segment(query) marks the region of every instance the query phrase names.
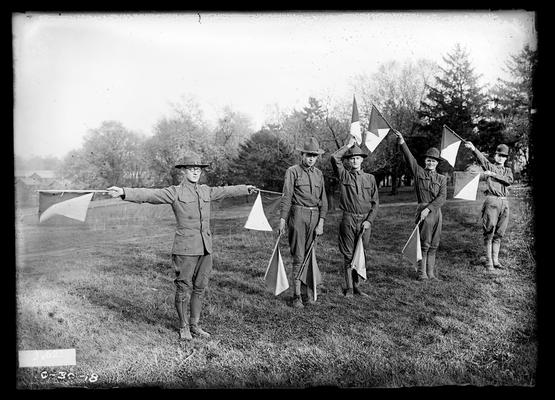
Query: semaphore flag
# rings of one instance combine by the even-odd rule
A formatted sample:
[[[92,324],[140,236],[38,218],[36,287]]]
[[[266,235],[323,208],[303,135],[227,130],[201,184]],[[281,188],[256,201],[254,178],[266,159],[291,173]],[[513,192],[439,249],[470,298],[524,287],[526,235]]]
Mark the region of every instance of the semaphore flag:
[[[43,222],[57,215],[59,215],[84,222],[86,217],[89,204],[95,192],[104,192],[106,191],[92,190],[39,190],[39,223]]]
[[[452,130],[445,125],[443,125],[443,129],[441,143],[440,157],[444,158],[448,161],[450,165],[454,167],[457,155],[461,142],[461,140],[457,134]]]
[[[366,134],[365,145],[372,153],[375,149],[387,135],[391,131],[393,130],[389,124],[373,104],[372,107],[368,131]]]
[[[287,277],[281,254],[278,247],[280,237],[278,237],[271,258],[264,276],[264,280],[268,289],[276,296],[289,288]]]
[[[362,132],[360,123],[358,110],[355,96],[353,96],[353,103],[352,116],[350,130],[350,134],[354,137],[356,141],[359,146],[362,144]]]
[[[315,249],[315,239],[314,239],[307,253],[298,273],[297,278],[309,288],[312,290],[314,302],[317,300],[317,285],[322,282],[322,278],[317,263]]]
[[[402,250],[402,254],[414,265],[416,270],[418,261],[422,259],[421,245],[420,240],[419,228],[419,224],[417,224],[414,229],[405,245]]]
[[[360,234],[356,245],[351,263],[351,268],[357,271],[358,275],[365,280],[367,279],[366,273],[366,269],[365,254],[363,245],[362,234]]]
[[[479,185],[480,173],[459,171],[454,171],[454,198],[460,199],[471,200],[476,200]]]
[[[272,231],[272,228],[269,223],[264,212],[260,192],[258,192],[257,197],[254,203],[244,227],[244,228],[248,229],[264,231]]]

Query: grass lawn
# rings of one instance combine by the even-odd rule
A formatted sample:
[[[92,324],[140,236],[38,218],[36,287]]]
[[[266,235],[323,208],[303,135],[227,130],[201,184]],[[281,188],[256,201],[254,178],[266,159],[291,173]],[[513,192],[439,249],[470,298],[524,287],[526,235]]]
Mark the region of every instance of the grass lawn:
[[[16,294],[17,350],[34,350],[76,348],[76,366],[45,368],[18,368],[17,387],[35,389],[62,387],[262,388],[301,388],[318,386],[357,387],[392,387],[454,385],[535,386],[538,353],[536,286],[531,200],[527,190],[514,190],[510,199],[511,221],[500,255],[508,269],[487,275],[477,261],[482,254],[482,240],[479,216],[482,201],[449,201],[443,206],[444,226],[437,262],[441,282],[417,282],[414,268],[399,254],[411,231],[415,205],[392,205],[415,200],[411,188],[402,188],[397,198],[381,193],[382,205],[373,228],[364,290],[369,298],[345,299],[341,293],[341,257],[337,245],[337,231],[341,213],[331,210],[317,248],[319,265],[323,278],[317,305],[298,310],[288,306],[289,291],[276,297],[265,288],[263,278],[275,240],[274,232],[249,231],[243,228],[252,203],[213,204],[212,228],[214,239],[214,271],[206,291],[201,323],[213,335],[210,340],[195,339],[185,343],[178,341],[170,254],[175,222],[170,206],[139,205],[116,200],[103,207],[91,207],[85,224],[60,217],[38,226],[36,215],[19,215],[16,220]],[[288,269],[291,261],[285,237],[279,246]],[[59,378],[61,372],[72,372],[76,378]],[[272,226],[278,224],[275,214],[269,218]]]

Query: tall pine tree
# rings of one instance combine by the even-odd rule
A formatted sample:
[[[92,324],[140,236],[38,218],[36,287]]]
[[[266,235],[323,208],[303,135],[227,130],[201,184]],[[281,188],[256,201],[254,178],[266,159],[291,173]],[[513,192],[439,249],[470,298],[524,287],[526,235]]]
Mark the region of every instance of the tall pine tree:
[[[530,150],[530,135],[534,113],[533,105],[534,101],[533,81],[538,58],[537,51],[531,50],[528,45],[518,54],[512,56],[506,64],[507,72],[511,75],[509,80],[499,79],[497,84],[492,89],[490,93],[490,104],[489,111],[492,117],[500,125],[498,137],[498,142],[505,142],[511,149],[509,161],[514,165],[516,173],[525,172],[533,154]],[[496,144],[484,140],[483,146],[493,153]]]
[[[441,142],[442,126],[446,125],[452,129],[464,138],[473,141],[478,135],[478,126],[486,102],[486,98],[482,87],[477,83],[480,76],[475,73],[470,61],[468,53],[457,44],[452,52],[442,58],[446,65],[440,68],[440,76],[436,76],[434,85],[428,85],[429,91],[427,97],[421,104],[421,108],[419,112],[420,124],[420,131],[426,136],[426,146],[434,146],[439,148]],[[472,154],[462,148],[457,159],[456,169],[462,169],[472,161]]]

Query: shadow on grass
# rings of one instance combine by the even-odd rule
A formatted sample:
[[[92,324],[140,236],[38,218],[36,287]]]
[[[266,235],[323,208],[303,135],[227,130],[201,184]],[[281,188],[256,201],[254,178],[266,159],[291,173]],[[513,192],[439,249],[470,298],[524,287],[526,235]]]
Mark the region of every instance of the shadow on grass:
[[[79,293],[80,297],[84,295],[90,303],[101,307],[112,313],[118,314],[119,318],[134,323],[143,323],[155,326],[162,326],[169,330],[175,330],[177,326],[177,318],[173,315],[171,316],[166,312],[161,311],[156,308],[147,312],[145,307],[140,305],[141,301],[134,302],[112,292],[100,290],[97,286],[81,286],[75,288],[74,291]]]

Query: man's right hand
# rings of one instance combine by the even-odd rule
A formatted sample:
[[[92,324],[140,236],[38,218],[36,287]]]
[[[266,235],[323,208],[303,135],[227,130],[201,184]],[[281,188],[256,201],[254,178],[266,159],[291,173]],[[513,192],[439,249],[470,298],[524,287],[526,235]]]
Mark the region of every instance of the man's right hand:
[[[351,135],[350,134],[350,138],[347,144],[348,148],[351,148],[356,142],[357,144],[355,137]]]
[[[112,186],[112,187],[107,188],[109,195],[113,197],[114,198],[122,196],[124,193],[124,189],[116,186]]]
[[[405,141],[402,135],[399,131],[395,130],[394,133],[396,134],[398,138],[398,142],[399,144],[403,144]]]
[[[282,235],[285,233],[285,229],[286,223],[285,219],[281,218],[280,221],[278,232],[281,236]]]
[[[469,141],[465,141],[467,142],[464,142],[465,147],[471,150],[471,151],[475,151],[476,150],[474,145]]]

